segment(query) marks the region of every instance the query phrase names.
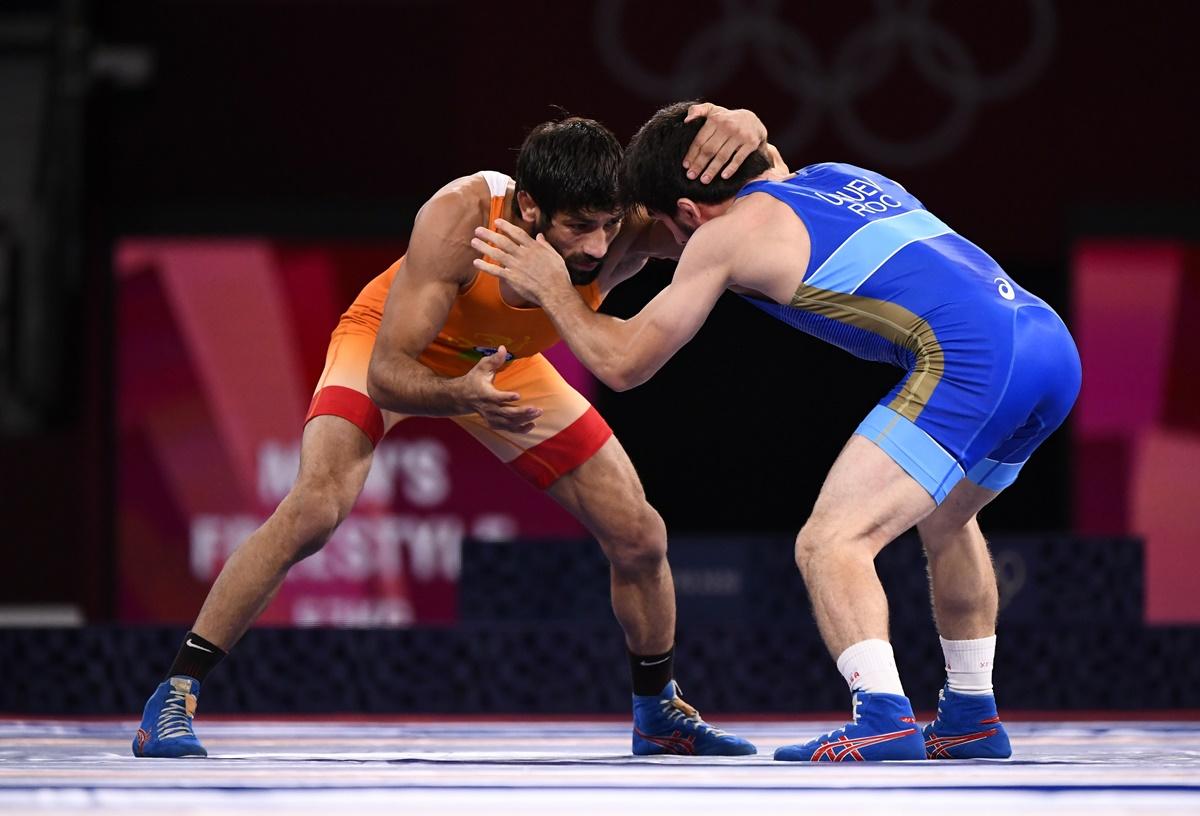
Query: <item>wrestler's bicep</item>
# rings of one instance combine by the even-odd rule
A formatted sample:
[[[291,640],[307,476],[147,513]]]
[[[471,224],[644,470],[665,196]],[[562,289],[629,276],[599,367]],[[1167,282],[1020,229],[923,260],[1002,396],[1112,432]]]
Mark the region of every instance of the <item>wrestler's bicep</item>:
[[[464,270],[471,270],[471,261],[475,256],[468,243],[474,216],[469,202],[463,202],[461,195],[432,198],[419,212],[414,224],[408,251],[391,284],[385,303],[375,350],[376,356],[400,353],[415,358],[433,341],[444,324],[463,281]]]
[[[399,353],[415,358],[433,341],[444,324],[459,288],[454,281],[406,274],[407,260],[397,272],[388,293],[375,346],[375,355],[384,356]]]

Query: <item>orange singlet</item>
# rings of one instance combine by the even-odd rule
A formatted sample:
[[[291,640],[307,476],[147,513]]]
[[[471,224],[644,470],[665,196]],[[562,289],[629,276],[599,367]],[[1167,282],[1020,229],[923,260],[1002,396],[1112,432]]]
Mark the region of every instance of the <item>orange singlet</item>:
[[[445,377],[463,376],[484,356],[503,344],[514,359],[495,376],[495,387],[520,393],[519,405],[532,404],[544,410],[530,433],[518,434],[492,429],[477,413],[448,418],[460,425],[533,484],[543,489],[590,458],[612,434],[610,429],[592,405],[562,378],[541,352],[558,342],[559,336],[544,311],[536,307],[516,308],[503,301],[498,278],[479,272],[465,289],[459,292],[438,335],[418,357],[419,362]],[[404,415],[380,410],[367,396],[367,370],[389,288],[403,261],[403,257],[365,286],[333,331],[324,371],[319,381],[306,421],[318,415],[337,415],[353,422],[376,444]],[[489,227],[502,216],[509,177],[492,171],[481,172],[491,192]],[[579,288],[582,295],[594,310],[603,299],[597,283]]]

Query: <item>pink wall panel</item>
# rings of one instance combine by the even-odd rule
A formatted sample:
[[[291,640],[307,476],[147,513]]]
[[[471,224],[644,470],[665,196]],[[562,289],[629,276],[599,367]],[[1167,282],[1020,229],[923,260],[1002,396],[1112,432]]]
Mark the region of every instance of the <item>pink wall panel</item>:
[[[1200,417],[1200,356],[1191,323],[1200,299],[1200,252],[1181,243],[1096,240],[1081,245],[1074,254],[1072,327],[1083,359],[1084,381],[1074,418],[1075,464],[1075,526],[1081,532],[1137,534],[1145,540],[1145,614],[1151,623],[1200,622]]]

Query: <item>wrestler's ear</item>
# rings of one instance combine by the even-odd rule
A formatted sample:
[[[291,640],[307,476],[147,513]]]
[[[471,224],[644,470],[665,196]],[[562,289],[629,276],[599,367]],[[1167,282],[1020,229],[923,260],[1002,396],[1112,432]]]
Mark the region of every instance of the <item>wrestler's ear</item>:
[[[517,192],[516,200],[519,211],[523,220],[527,222],[537,224],[540,220],[541,212],[540,208],[532,197],[528,192],[522,190]]]
[[[681,198],[677,200],[677,219],[682,223],[694,230],[699,228],[704,222],[704,218],[699,205],[693,200],[686,198]]]

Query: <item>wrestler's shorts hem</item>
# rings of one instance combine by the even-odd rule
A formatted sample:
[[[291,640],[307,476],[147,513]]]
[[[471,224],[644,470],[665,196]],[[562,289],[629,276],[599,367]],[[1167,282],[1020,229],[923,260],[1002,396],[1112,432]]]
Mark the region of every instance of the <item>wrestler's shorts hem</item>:
[[[982,487],[1000,492],[1015,482],[1025,462],[1013,463],[1006,463],[992,459],[984,458],[973,466],[965,476],[972,482]]]
[[[611,428],[592,405],[580,417],[561,431],[526,450],[509,464],[518,474],[539,489],[544,490],[560,478],[580,466],[594,455],[613,434]]]
[[[316,416],[327,415],[339,416],[361,429],[371,442],[372,446],[377,446],[384,434],[385,428],[382,412],[369,396],[354,389],[343,386],[331,385],[319,389],[314,395],[305,419],[305,424]]]
[[[878,405],[868,415],[854,432],[873,442],[926,490],[939,506],[951,490],[966,474],[957,460],[926,432],[911,421],[884,405]]]

